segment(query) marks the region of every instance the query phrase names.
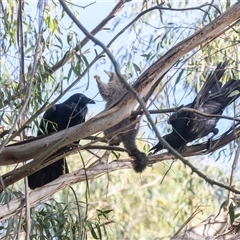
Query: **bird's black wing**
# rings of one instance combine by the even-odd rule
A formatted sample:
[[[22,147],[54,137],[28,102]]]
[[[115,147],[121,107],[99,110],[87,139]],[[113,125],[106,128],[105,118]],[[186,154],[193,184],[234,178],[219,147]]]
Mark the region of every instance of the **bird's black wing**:
[[[226,69],[228,62],[226,61],[222,63],[219,63],[214,71],[209,74],[206,81],[194,100],[191,106],[191,108],[195,109],[204,113],[212,114],[218,112],[221,108],[221,103],[215,97],[222,94],[221,88],[222,90],[222,84],[220,80],[224,73]],[[190,142],[197,139],[207,135],[211,132],[216,132],[216,124],[219,119],[205,117],[195,113],[189,111],[188,117],[189,115],[189,120],[186,125],[184,137],[187,142]]]
[[[46,134],[62,130],[76,125],[85,122],[85,118],[88,110],[87,104],[91,104],[96,103],[82,94],[75,94],[68,98],[65,102],[55,105],[46,111],[40,123],[40,128],[38,132],[38,135]],[[40,187],[56,179],[64,173],[68,173],[68,167],[65,158],[59,160],[36,172],[29,176],[28,177],[28,181],[30,189],[35,189],[36,187]],[[80,141],[76,141],[77,144]]]
[[[216,71],[211,72],[207,78],[207,79],[202,88],[195,98],[193,102],[186,105],[186,107],[190,108],[199,109],[207,100],[211,94],[215,93],[219,91],[222,85],[223,84],[219,81],[223,75],[228,62],[226,61],[222,63],[219,63],[215,70]],[[173,131],[181,135],[184,135],[186,129],[186,125],[190,123],[189,122],[195,115],[192,113],[188,111],[180,111],[174,113],[169,117],[168,122],[168,123],[172,125]]]
[[[189,119],[189,112],[187,111],[178,111],[180,112],[175,112],[172,114],[171,115],[168,120],[168,123],[172,125],[172,130],[178,134],[183,135],[185,130],[185,127]],[[187,103],[186,107],[190,108],[192,104],[192,103],[188,104]]]
[[[44,135],[52,132],[56,132],[57,131],[56,127],[56,123],[54,123],[54,121],[55,115],[57,111],[57,106],[59,105],[54,105],[45,112],[41,120],[39,128],[37,135]],[[55,131],[53,131],[54,129],[55,127]]]
[[[65,158],[63,158],[51,164],[32,174],[28,176],[28,186],[32,189],[43,186],[52,181],[56,179],[64,173],[69,173],[68,167],[66,162]]]
[[[34,188],[40,187],[56,179],[63,174],[63,172],[67,173],[69,172],[67,164],[65,158],[62,158],[55,162],[30,175],[28,177],[28,184],[31,189],[36,189]],[[64,114],[63,108],[62,110],[61,108],[61,104],[56,104],[49,109],[45,112],[42,119],[41,120],[39,128],[37,135],[42,135],[54,132],[56,132],[63,129],[59,129],[59,124],[61,127],[61,122],[62,116],[60,115],[61,111],[61,109]]]
[[[185,141],[180,134],[179,134],[174,131],[168,134],[163,136],[164,140],[175,149],[180,149],[186,145],[186,143]],[[159,141],[158,144],[157,144],[150,149],[149,151],[150,151],[154,150],[153,154],[163,149],[164,148],[162,144]]]
[[[208,99],[197,109],[200,111],[209,114],[222,114],[226,107],[230,104],[240,96],[240,81],[235,79],[230,79],[219,91],[209,95]],[[211,132],[216,133],[218,132],[216,125],[220,118],[207,117],[196,114],[192,114],[192,119],[189,123],[189,125],[186,131],[186,137],[187,141],[192,141],[198,138],[203,137],[207,135]]]
[[[226,67],[228,63],[228,61],[226,61],[222,63],[219,63],[214,71],[209,74],[206,81],[201,89],[192,103],[191,108],[197,109],[203,105],[209,98],[209,96],[213,93],[220,91],[222,85],[220,81],[226,69]]]
[[[83,121],[86,119],[82,116],[78,117],[78,121],[74,116],[73,109],[66,105],[62,104],[57,104],[52,107],[46,111],[40,123],[38,135],[41,135],[59,131],[71,126],[77,125],[79,121]],[[69,172],[66,160],[67,159],[63,158],[55,162],[32,174],[28,176],[28,184],[31,189],[36,189],[34,188],[40,187],[56,179],[64,173],[68,173]]]

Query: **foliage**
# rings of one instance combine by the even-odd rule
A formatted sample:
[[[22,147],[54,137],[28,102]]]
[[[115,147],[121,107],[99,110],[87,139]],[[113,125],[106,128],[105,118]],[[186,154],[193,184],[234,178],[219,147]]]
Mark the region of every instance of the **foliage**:
[[[208,216],[224,199],[223,191],[218,188],[215,189],[207,185],[198,176],[194,175],[179,162],[173,162],[159,163],[151,169],[146,170],[140,179],[138,175],[128,170],[124,170],[108,174],[96,179],[89,181],[89,192],[86,203],[86,183],[80,183],[73,186],[74,190],[77,195],[77,200],[71,189],[66,189],[56,194],[50,199],[31,210],[31,239],[48,239],[54,236],[63,239],[79,239],[79,236],[90,238],[101,239],[106,237],[110,238],[125,239],[130,237],[135,239],[143,236],[147,239],[152,238],[156,238],[167,239],[173,235],[187,218],[199,205],[202,212],[190,223],[189,227],[194,225],[200,222]],[[4,227],[0,232],[5,232],[7,236],[16,236],[16,232],[11,232],[12,229],[17,229],[20,215],[16,215],[8,220]],[[205,166],[203,170],[209,174],[213,171],[219,181],[224,181],[224,175],[218,165],[214,164],[211,168]],[[19,198],[19,191],[13,195]],[[25,221],[22,221],[22,227],[25,228]],[[205,160],[203,159],[198,165],[200,166]],[[172,165],[170,171],[168,172],[170,165]]]

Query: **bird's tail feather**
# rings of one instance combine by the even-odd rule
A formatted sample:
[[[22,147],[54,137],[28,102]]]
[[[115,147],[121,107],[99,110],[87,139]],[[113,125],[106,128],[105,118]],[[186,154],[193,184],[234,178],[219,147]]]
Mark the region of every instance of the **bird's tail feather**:
[[[28,184],[31,189],[34,189],[38,187],[41,187],[56,179],[65,173],[69,173],[68,167],[66,162],[65,158],[63,158],[53,163],[34,173],[28,176]]]
[[[225,108],[229,105],[235,100],[240,97],[240,80],[232,79],[231,79],[222,87],[221,91],[225,100],[223,103],[223,108]]]
[[[197,95],[197,96],[194,101],[193,100],[192,106],[199,105],[204,99],[208,99],[209,94],[214,92],[214,93],[219,91],[221,88],[221,84],[220,80],[222,77],[226,69],[227,64],[228,66],[228,61],[224,61],[222,64],[222,62],[218,64],[215,70],[209,74],[203,86]]]

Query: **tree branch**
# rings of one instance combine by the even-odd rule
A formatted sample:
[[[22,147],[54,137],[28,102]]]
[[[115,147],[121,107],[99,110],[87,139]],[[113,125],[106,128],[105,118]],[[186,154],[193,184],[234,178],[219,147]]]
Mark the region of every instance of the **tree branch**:
[[[77,170],[71,173],[63,175],[50,183],[42,187],[35,190],[31,191],[29,198],[29,204],[31,208],[54,193],[66,187],[75,183],[95,178],[103,174],[122,169],[128,169],[132,168],[131,161],[128,157],[128,159],[121,159],[117,161],[113,161],[110,163],[105,164],[105,163],[98,164],[89,169],[85,169]],[[7,219],[17,213],[21,209],[25,210],[25,198],[23,197],[9,203],[9,208],[5,205],[1,206],[0,219],[2,221]],[[240,191],[223,184],[217,182],[209,178],[199,171],[193,167],[194,172],[201,175],[204,179],[212,185],[220,186],[231,191],[240,195]],[[149,159],[149,164],[153,163],[156,156],[150,156]],[[188,166],[192,164],[187,163]]]

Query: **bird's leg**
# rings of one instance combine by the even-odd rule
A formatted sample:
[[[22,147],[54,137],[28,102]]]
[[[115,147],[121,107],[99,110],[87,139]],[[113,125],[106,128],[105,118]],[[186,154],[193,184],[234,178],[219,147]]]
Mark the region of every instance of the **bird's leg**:
[[[218,134],[219,130],[218,128],[214,128],[212,131],[213,135],[208,139],[207,144],[207,150],[211,150],[212,146],[212,140],[214,136]]]

